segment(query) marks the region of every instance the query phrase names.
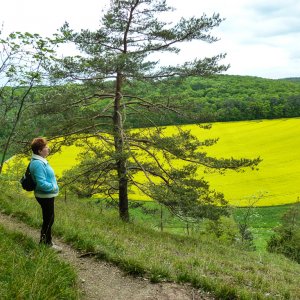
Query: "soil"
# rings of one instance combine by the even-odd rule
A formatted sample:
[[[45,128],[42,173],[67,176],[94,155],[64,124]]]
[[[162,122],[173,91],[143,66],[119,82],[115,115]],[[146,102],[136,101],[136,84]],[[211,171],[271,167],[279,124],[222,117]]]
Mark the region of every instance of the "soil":
[[[55,239],[55,244],[62,247],[62,252],[56,254],[62,259],[72,265],[75,269],[78,275],[80,288],[82,292],[82,299],[91,300],[181,300],[215,299],[213,296],[200,290],[197,290],[188,285],[181,285],[174,283],[152,283],[148,280],[144,278],[138,278],[127,275],[115,266],[109,263],[84,255],[59,239]],[[38,242],[39,238],[39,231],[30,227],[10,216],[0,213],[0,224],[4,226],[8,230],[20,232],[32,238]]]

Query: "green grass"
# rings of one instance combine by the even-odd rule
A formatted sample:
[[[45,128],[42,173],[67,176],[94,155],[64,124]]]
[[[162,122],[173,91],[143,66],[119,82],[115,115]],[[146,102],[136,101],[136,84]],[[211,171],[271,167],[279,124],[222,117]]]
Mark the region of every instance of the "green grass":
[[[65,263],[57,259],[56,255],[50,249],[36,245],[32,240],[22,235],[5,230],[1,225],[0,227],[0,296],[1,300],[23,299],[47,300],[66,299],[79,299],[79,294],[77,286],[77,277],[73,269]]]
[[[254,241],[255,245],[259,251],[266,251],[267,242],[270,238],[274,232],[273,229],[281,224],[281,218],[290,208],[294,206],[294,204],[289,205],[284,205],[265,207],[256,207],[250,208],[250,212],[251,216],[249,220],[249,226],[254,237]],[[238,208],[233,211],[236,220],[241,222],[243,217],[246,213],[247,208]]]
[[[171,214],[168,209],[157,203],[152,201],[131,201],[132,206],[130,210],[131,212],[131,218],[136,221],[143,223],[156,230],[161,230],[173,233],[186,234],[192,233],[194,230],[198,230],[201,225],[194,223],[190,223],[188,224]],[[233,207],[229,209],[237,222],[242,222],[244,217],[248,211],[250,215],[248,223],[256,235],[259,235],[255,233],[260,230],[271,232],[274,227],[280,225],[282,215],[296,204],[290,204],[288,205],[284,205],[260,207]],[[91,199],[100,205],[105,205],[105,200],[97,199],[95,200]],[[262,236],[260,238],[264,238],[266,241],[268,236],[261,232]]]
[[[274,232],[273,229],[281,223],[281,218],[294,204],[286,205],[245,208],[247,207],[233,208],[231,212],[237,222],[243,222],[243,218],[249,210],[250,216],[247,222],[254,237],[254,243],[258,251],[266,251],[267,242]],[[188,224],[173,216],[171,214],[167,209],[156,203],[151,201],[142,201],[138,202],[143,206],[131,209],[131,215],[133,219],[144,224],[156,230],[161,230],[172,233],[187,235],[191,235],[197,230],[201,229],[201,224],[193,223]]]
[[[66,202],[59,197],[56,202],[56,220],[53,231],[80,250],[95,252],[96,256],[111,262],[117,265],[130,274],[148,276],[152,281],[169,280],[180,282],[189,282],[194,286],[212,292],[221,299],[299,299],[300,291],[299,281],[300,271],[300,265],[285,258],[283,256],[259,252],[247,252],[201,236],[186,236],[153,230],[146,222],[144,227],[141,222],[123,223],[118,219],[116,211],[104,209],[98,204],[69,197]],[[27,198],[27,195],[15,193],[11,195],[2,191],[0,204],[0,208],[7,213],[15,215],[33,226],[38,227],[41,221],[40,213],[38,204],[32,199]]]

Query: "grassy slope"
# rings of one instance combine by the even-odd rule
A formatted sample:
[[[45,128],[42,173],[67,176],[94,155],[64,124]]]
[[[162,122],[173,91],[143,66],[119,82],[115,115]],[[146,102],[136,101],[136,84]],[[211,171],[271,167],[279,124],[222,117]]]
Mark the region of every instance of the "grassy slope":
[[[267,242],[274,233],[273,229],[281,224],[282,216],[294,205],[282,205],[278,206],[255,207],[250,211],[251,216],[249,220],[249,226],[254,237],[254,243],[258,251],[266,251]],[[246,214],[245,208],[239,208],[234,211],[235,219],[238,221],[242,221],[243,216]]]
[[[241,223],[245,222],[244,218],[249,212],[249,216],[247,223],[254,237],[254,243],[258,251],[266,251],[267,242],[274,233],[273,229],[281,224],[281,218],[294,204],[288,205],[273,206],[259,207],[253,207],[248,210],[248,208],[237,208],[232,210],[233,217],[237,222]],[[143,206],[131,209],[132,218],[154,229],[184,235],[191,234],[201,228],[201,224],[190,223],[187,228],[187,224],[179,219],[172,216],[168,210],[153,202],[148,201],[143,202]]]
[[[246,252],[199,236],[187,237],[157,232],[139,223],[125,224],[119,221],[114,211],[102,211],[101,207],[94,203],[89,203],[70,198],[65,201],[58,198],[54,231],[76,247],[85,251],[94,251],[96,255],[118,265],[129,273],[148,276],[154,281],[165,279],[191,283],[195,286],[213,292],[222,299],[299,299],[300,291],[298,279],[300,275],[300,266],[281,256],[264,253]],[[25,194],[15,190],[14,196],[10,196],[8,192],[1,192],[0,208],[7,213],[15,215],[33,226],[39,226],[40,220],[39,208],[36,202],[30,200]]]
[[[79,295],[76,285],[76,276],[71,267],[57,259],[55,254],[50,250],[44,247],[40,247],[31,240],[20,234],[13,233],[5,230],[0,225],[0,300],[23,299],[78,299]]]

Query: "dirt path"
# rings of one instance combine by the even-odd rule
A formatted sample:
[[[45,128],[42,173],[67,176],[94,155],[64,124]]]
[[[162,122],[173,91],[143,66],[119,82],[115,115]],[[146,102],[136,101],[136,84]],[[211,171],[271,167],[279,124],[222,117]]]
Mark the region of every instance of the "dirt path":
[[[61,258],[75,267],[80,281],[80,286],[83,291],[84,299],[91,300],[166,300],[215,299],[208,294],[192,288],[188,286],[184,286],[172,283],[165,283],[153,284],[142,278],[136,278],[126,275],[116,267],[108,263],[89,257],[81,257],[79,252],[78,252],[68,245],[56,239],[55,240],[56,244],[63,248],[62,253],[57,253]],[[39,231],[34,229],[19,221],[11,217],[0,213],[0,223],[6,228],[13,231],[18,231],[38,241],[39,237]]]

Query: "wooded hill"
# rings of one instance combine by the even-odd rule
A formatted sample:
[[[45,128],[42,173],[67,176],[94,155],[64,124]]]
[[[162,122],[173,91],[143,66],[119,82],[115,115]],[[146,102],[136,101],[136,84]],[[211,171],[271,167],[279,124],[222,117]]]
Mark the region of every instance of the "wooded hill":
[[[184,80],[174,79],[161,82],[153,90],[153,86],[146,89],[147,97],[154,99],[156,95],[169,97],[169,102],[173,104],[177,102],[179,107],[184,107],[186,111],[187,117],[179,118],[175,114],[171,114],[156,121],[162,125],[171,125],[187,123],[193,123],[197,121],[204,122],[270,119],[296,117],[300,116],[300,81],[292,78],[287,79],[275,80],[248,76],[226,75],[219,75],[209,78],[188,78]],[[197,115],[198,121],[188,115],[192,112]],[[139,90],[137,93],[141,93],[139,89],[145,89],[144,86],[133,87]],[[128,87],[126,92],[133,93],[132,89]],[[131,120],[135,126],[138,126],[137,121]]]

